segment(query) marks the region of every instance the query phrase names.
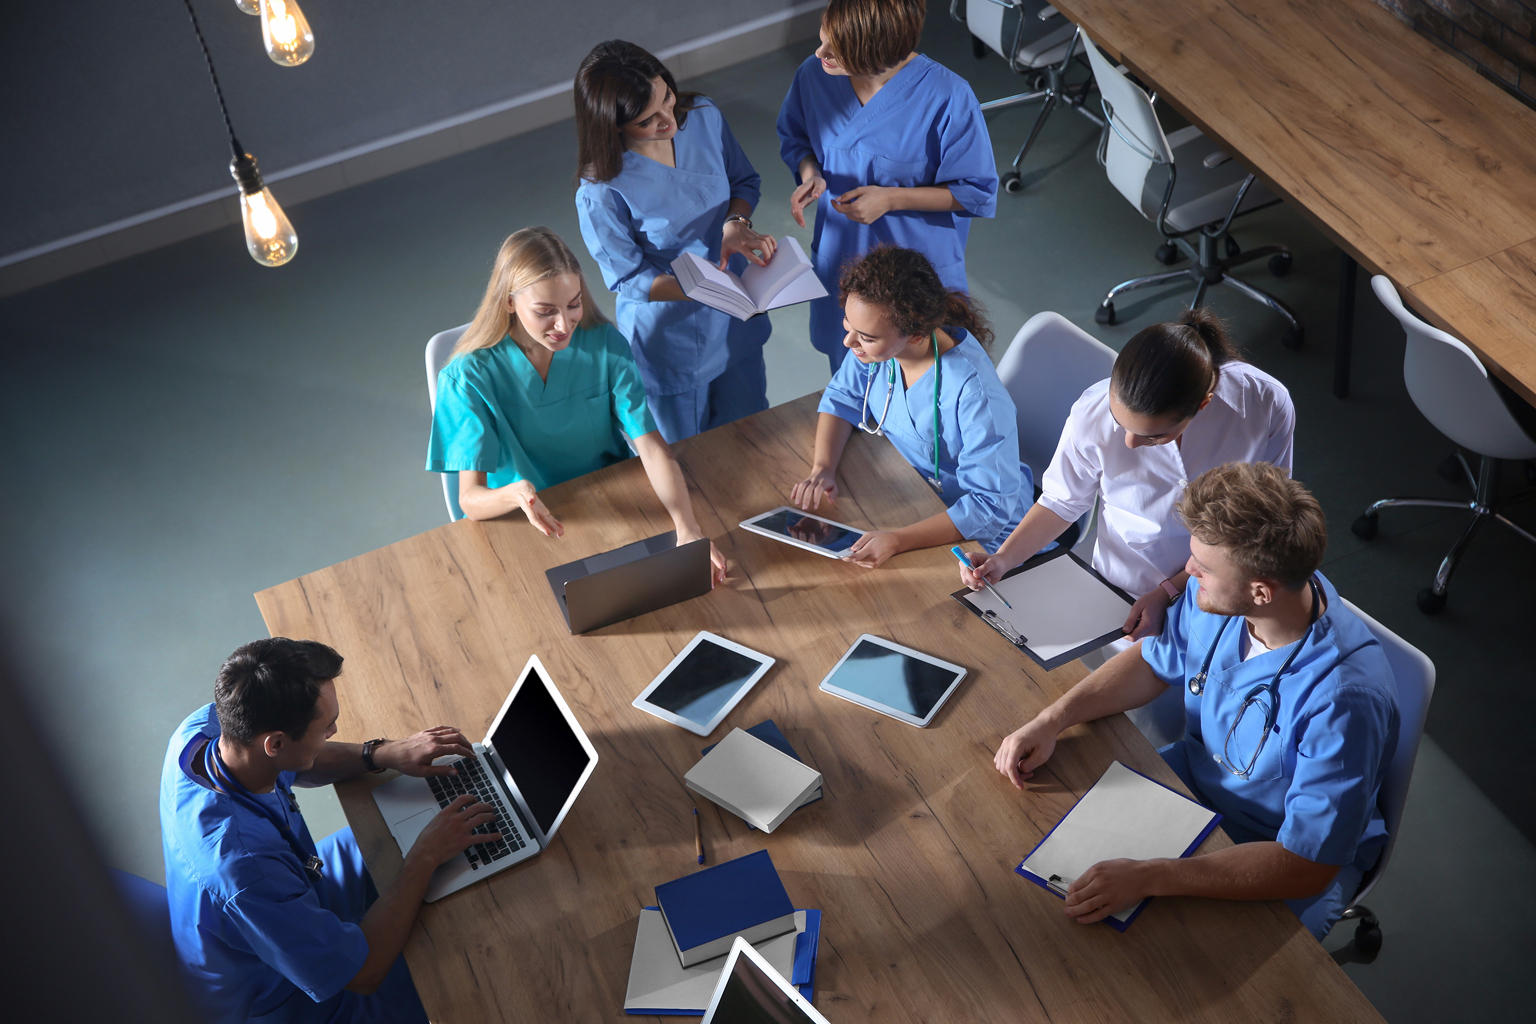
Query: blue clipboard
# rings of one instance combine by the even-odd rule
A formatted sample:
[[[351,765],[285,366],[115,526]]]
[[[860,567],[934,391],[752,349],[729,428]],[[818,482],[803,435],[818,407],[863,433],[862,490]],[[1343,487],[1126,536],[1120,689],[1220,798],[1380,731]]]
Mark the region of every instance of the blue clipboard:
[[[1212,813],[1213,817],[1209,823],[1179,856],[1186,859],[1199,847],[1223,819],[1223,815],[1184,795],[1132,768],[1125,766],[1131,772]],[[1025,869],[1024,864],[1070,815],[1083,798],[1079,797],[1068,812],[1029,852],[1014,870],[1027,880],[1037,885],[1065,901],[1065,896],[1039,875]],[[1132,914],[1123,923],[1111,917],[1106,917],[1098,923],[1106,924],[1120,932],[1124,933],[1150,902],[1153,897],[1144,898]]]

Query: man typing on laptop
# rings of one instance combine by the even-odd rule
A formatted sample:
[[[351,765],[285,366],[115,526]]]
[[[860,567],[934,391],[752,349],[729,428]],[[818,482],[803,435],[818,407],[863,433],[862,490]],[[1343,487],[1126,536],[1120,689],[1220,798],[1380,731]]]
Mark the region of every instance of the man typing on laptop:
[[[431,764],[437,757],[471,754],[469,742],[455,729],[438,726],[402,740],[371,741],[363,746],[330,742],[339,712],[335,683],[343,658],[323,643],[274,638],[240,646],[223,664],[215,684],[215,701],[188,716],[171,740],[162,772],[160,805],[167,885],[176,950],[195,996],[213,1021],[425,1022],[426,1017],[401,954],[436,867],[472,846],[499,838],[473,831],[495,818],[489,807],[461,795],[433,818],[406,853],[400,875],[381,892],[375,890],[349,828],[315,844],[292,796],[292,786],[320,786],[388,767],[416,777],[449,774],[455,769]]]
[[[1327,542],[1323,511],[1306,489],[1269,464],[1230,463],[1209,470],[1189,484],[1178,509],[1192,535],[1188,590],[1171,605],[1163,632],[1116,655],[1001,743],[993,763],[1018,788],[1052,755],[1059,734],[1073,725],[1149,704],[1171,685],[1183,690],[1186,736],[1158,751],[1200,802],[1224,815],[1222,826],[1239,845],[1207,855],[1173,860],[1108,860],[1093,865],[1067,887],[1065,911],[1083,923],[1093,923],[1157,894],[1257,900],[1284,899],[1313,935],[1321,939],[1338,920],[1388,839],[1377,796],[1399,738],[1394,679],[1379,642],[1318,571]]]

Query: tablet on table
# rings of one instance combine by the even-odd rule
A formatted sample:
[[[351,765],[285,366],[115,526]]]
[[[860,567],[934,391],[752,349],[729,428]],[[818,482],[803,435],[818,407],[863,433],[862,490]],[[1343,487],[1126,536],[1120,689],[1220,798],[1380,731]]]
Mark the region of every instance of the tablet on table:
[[[708,632],[699,632],[689,643],[632,702],[633,706],[700,736],[708,736],[774,664],[775,659]]]
[[[918,727],[926,727],[966,675],[967,669],[871,634],[862,634],[819,685],[821,690]]]

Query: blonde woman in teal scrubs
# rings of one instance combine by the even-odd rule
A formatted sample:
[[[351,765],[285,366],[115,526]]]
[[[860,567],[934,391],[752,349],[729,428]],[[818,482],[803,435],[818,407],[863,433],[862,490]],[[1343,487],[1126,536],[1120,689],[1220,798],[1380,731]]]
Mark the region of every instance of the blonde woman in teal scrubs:
[[[481,307],[459,342],[449,363],[440,371],[426,469],[459,474],[459,504],[469,518],[485,521],[519,509],[545,536],[562,538],[565,528],[539,497],[541,490],[630,457],[630,439],[657,496],[673,520],[679,545],[702,538],[682,472],[647,408],[645,392],[627,343],[593,304],[577,260],[562,240],[548,228],[534,227],[515,232],[501,246]],[[710,545],[716,583],[724,581],[726,564],[718,549]]]

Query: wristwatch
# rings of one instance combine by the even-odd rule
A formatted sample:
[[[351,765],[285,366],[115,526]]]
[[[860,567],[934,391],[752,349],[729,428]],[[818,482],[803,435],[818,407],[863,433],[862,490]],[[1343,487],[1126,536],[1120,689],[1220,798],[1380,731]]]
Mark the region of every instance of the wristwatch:
[[[754,227],[749,217],[739,214],[735,214],[727,217],[723,223],[728,224],[734,221],[739,221],[745,224],[750,230]]]
[[[385,769],[376,765],[374,758],[374,753],[377,748],[386,741],[383,737],[366,741],[362,748],[362,757],[366,770],[372,773],[382,773]]]
[[[1163,579],[1159,585],[1169,597],[1171,602],[1176,602],[1182,595],[1182,591],[1177,589],[1170,579]]]

